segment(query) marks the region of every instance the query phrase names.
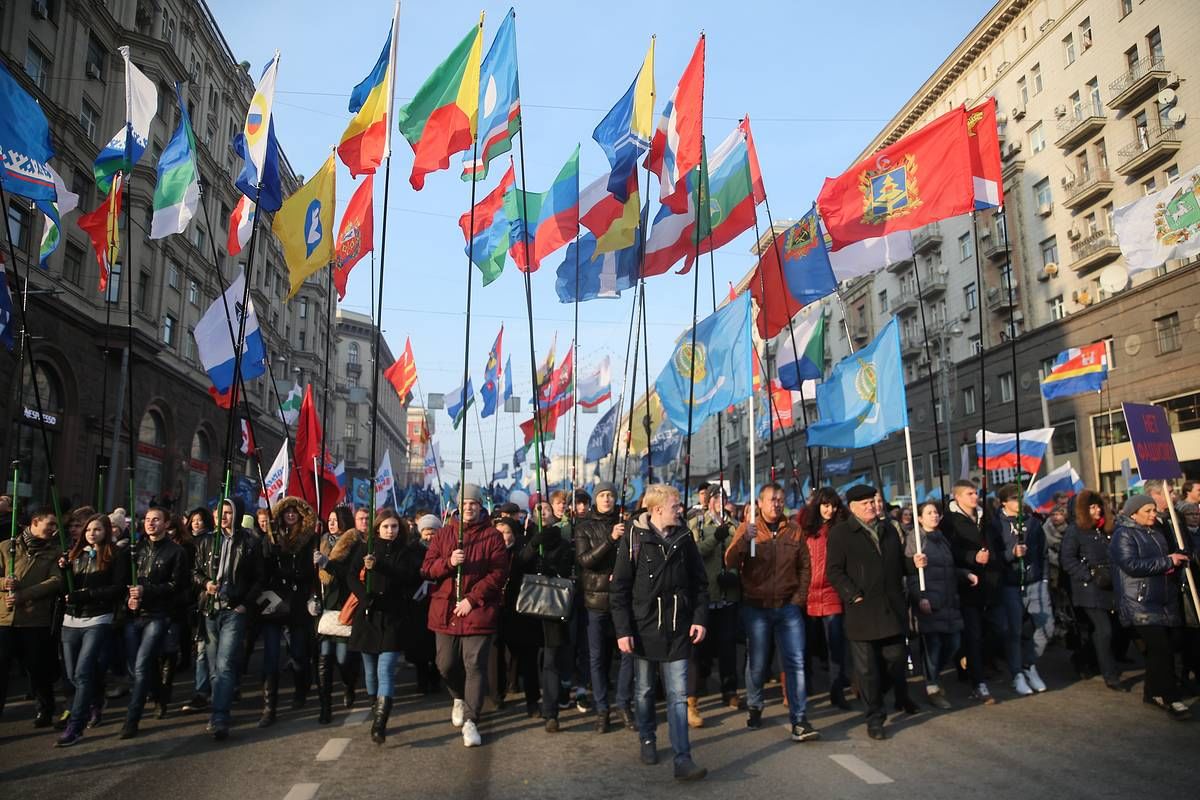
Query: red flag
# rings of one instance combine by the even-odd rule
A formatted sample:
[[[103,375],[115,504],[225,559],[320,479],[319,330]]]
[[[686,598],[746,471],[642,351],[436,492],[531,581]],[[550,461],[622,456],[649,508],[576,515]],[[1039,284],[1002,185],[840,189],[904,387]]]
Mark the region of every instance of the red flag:
[[[755,205],[764,202],[766,198],[764,185],[756,149],[751,129],[749,116],[747,114],[738,125],[744,131],[749,157],[753,192]]]
[[[757,307],[756,324],[759,336],[764,339],[772,338],[785,328],[790,320],[802,307],[789,289],[779,258],[783,243],[773,241],[764,245],[759,266],[749,279],[749,289]]]
[[[247,196],[242,195],[232,212],[229,221],[227,243],[227,252],[232,257],[237,256],[245,246],[251,236],[256,208],[254,203]]]
[[[405,402],[417,379],[417,374],[410,341],[407,337],[404,351],[396,361],[383,372],[384,377],[391,383],[397,392],[402,402]]]
[[[675,213],[683,214],[688,212],[686,176],[700,165],[703,145],[703,127],[702,123],[705,46],[705,36],[701,34],[690,61],[664,110],[652,139],[646,163],[649,169],[658,175],[660,182],[660,201]]]
[[[541,409],[541,430],[544,441],[554,440],[557,421],[566,410],[570,408],[570,399],[569,395],[565,400]],[[524,437],[524,445],[529,446],[536,437],[535,417],[531,417],[528,421],[522,422],[519,426]]]
[[[778,379],[772,379],[771,399],[774,415],[773,419],[774,429],[780,429],[791,426],[794,419],[791,391],[782,387]]]
[[[921,129],[867,157],[839,177],[826,179],[817,202],[835,251],[854,242],[883,236],[896,231],[914,229],[942,219],[970,212],[974,207],[974,193],[966,110],[960,107],[936,119]]]
[[[80,229],[87,233],[92,243],[99,267],[99,292],[103,293],[107,290],[110,267],[110,254],[114,256],[119,249],[119,221],[122,203],[122,174],[118,173],[113,182],[109,195],[103,203],[91,212],[78,216],[77,223]]]
[[[967,130],[970,148],[975,204],[976,209],[988,208],[1003,205],[1003,190],[995,98],[990,97],[981,104],[967,111]]]
[[[295,462],[289,476],[288,494],[301,497],[314,506],[318,503],[315,486],[316,470],[314,466],[322,462],[322,427],[315,408],[310,385],[305,390],[297,426],[294,451]],[[327,461],[320,468],[320,509],[325,510],[332,509],[336,504],[341,491],[336,475],[331,465]]]
[[[558,402],[565,396],[570,396],[573,383],[573,358],[574,348],[573,343],[560,365],[552,371],[543,385],[539,388],[540,402],[543,408]]]
[[[353,195],[343,215],[337,239],[334,260],[333,280],[337,289],[339,301],[345,299],[348,276],[354,265],[366,254],[373,251],[373,175],[367,175]]]
[[[246,455],[252,455],[256,450],[256,446],[254,441],[253,434],[247,419],[243,418],[240,420],[241,430],[241,444],[240,451]]]

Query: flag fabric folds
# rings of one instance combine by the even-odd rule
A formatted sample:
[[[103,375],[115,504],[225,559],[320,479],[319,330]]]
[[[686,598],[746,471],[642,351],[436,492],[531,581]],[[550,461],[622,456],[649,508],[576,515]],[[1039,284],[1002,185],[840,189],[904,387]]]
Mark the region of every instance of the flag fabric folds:
[[[244,291],[244,274],[240,270],[223,295],[217,298],[205,312],[193,331],[200,363],[212,382],[217,397],[230,396],[234,387],[235,347],[231,335],[236,336],[239,330],[241,315],[245,314],[244,339],[240,369],[242,378],[247,381],[266,373],[266,352],[252,299],[243,311],[241,304]]]
[[[687,209],[687,195],[691,192],[685,181],[686,176],[701,164],[703,146],[702,121],[705,38],[702,33],[686,68],[662,113],[652,139],[646,164],[660,179],[660,201],[676,213],[685,213]]]
[[[40,106],[15,80],[4,64],[0,62],[0,175],[6,192],[33,200],[48,203],[56,201],[56,190],[49,164],[53,151],[48,123]]]
[[[553,441],[555,437],[557,422],[560,416],[560,409],[555,406],[540,409],[540,430],[542,443]],[[536,416],[520,423],[519,427],[524,437],[524,444],[525,448],[533,446],[538,437],[538,417]]]
[[[241,437],[240,452],[248,456],[253,455],[256,449],[256,445],[253,436],[248,420],[244,417],[239,419],[240,425]]]
[[[478,131],[478,155],[464,155],[462,180],[485,180],[490,160],[511,150],[513,137],[522,125],[519,96],[515,31],[515,10],[510,9],[499,28],[488,51],[481,64]]]
[[[242,177],[255,178],[250,183],[251,187],[260,182],[265,183],[270,173],[269,161],[273,155],[277,158],[277,144],[274,140],[272,111],[280,53],[276,51],[272,60],[265,68],[257,84],[247,110],[243,131],[243,139],[245,166],[242,173]],[[275,210],[260,201],[259,205],[269,210]],[[248,195],[252,195],[239,182],[239,187]]]
[[[102,195],[107,195],[110,191],[114,175],[118,172],[129,173],[138,162],[148,145],[151,125],[157,111],[158,93],[155,84],[132,63],[130,48],[122,45],[119,50],[124,62],[126,74],[125,97],[126,114],[125,122],[99,153],[93,167],[94,177]]]
[[[388,154],[390,105],[393,97],[394,67],[398,28],[398,16],[394,16],[384,47],[371,71],[352,91],[348,109],[354,115],[342,136],[337,149],[338,155],[354,177],[364,174],[373,174]]]
[[[376,474],[374,486],[374,508],[383,508],[388,500],[392,499],[394,504],[395,490],[395,478],[390,458],[390,450],[385,449]]]
[[[656,387],[634,407],[632,433],[628,446],[629,452],[638,453],[646,451],[649,446],[649,437],[646,430],[645,421],[649,417],[651,435],[662,422],[665,416],[665,409]],[[621,428],[628,424],[627,417]]]
[[[750,291],[758,307],[757,324],[759,336],[765,339],[774,337],[785,328],[792,317],[804,307],[835,291],[837,282],[831,268],[816,210],[808,213],[784,232],[775,236],[774,241],[766,245],[761,254],[761,263],[750,281]]]
[[[87,233],[92,243],[99,267],[99,282],[98,291],[104,293],[107,289],[111,267],[120,252],[119,222],[122,203],[122,174],[117,174],[110,185],[111,190],[102,204],[92,211],[79,216],[77,224],[80,229]]]
[[[780,338],[775,357],[779,385],[790,390],[800,390],[805,380],[821,380],[824,372],[825,348],[824,342],[825,334],[824,315],[819,312],[796,317],[791,333],[785,331]]]
[[[312,389],[309,385],[305,391],[295,437],[294,450],[296,462],[290,471],[288,487],[288,494],[304,498],[308,502],[324,511],[334,508],[341,494],[341,489],[334,470],[334,466],[323,452],[322,428],[312,395]]]
[[[1003,185],[995,97],[988,97],[983,103],[967,110],[967,132],[970,151],[975,210],[982,210],[1003,205]]]
[[[188,114],[177,84],[176,93],[180,110],[179,125],[159,159],[157,167],[157,181],[153,198],[153,212],[149,239],[160,239],[172,234],[183,233],[196,212],[200,198],[199,175],[196,163],[195,139]]]
[[[616,424],[619,418],[620,409],[614,405],[598,421],[588,438],[585,453],[585,462],[598,462],[611,453],[615,439]]]
[[[506,197],[515,184],[514,166],[510,165],[499,184],[474,206],[474,224],[472,229],[471,212],[464,213],[458,221],[467,243],[466,251],[472,262],[480,269],[482,276],[482,285],[487,286],[499,277],[503,270],[506,254],[510,246],[510,236],[511,224],[505,212]]]
[[[549,373],[546,378],[538,387],[538,403],[543,409],[559,403],[571,395],[574,385],[574,347],[572,342],[562,362]]]
[[[542,364],[537,367],[535,377],[535,391],[540,390],[549,378],[554,368],[556,361],[556,351],[557,331],[553,336],[551,346]]]
[[[252,233],[254,218],[256,214],[255,204],[247,196],[243,194],[231,213],[228,227],[227,252],[231,257],[237,256],[246,245]]]
[[[572,241],[568,246],[562,264],[557,268],[555,289],[561,303],[582,302],[599,298],[618,298],[622,292],[635,286],[638,278],[637,246],[631,246],[614,252],[598,253],[596,237],[591,234],[586,234],[577,241]]]
[[[445,395],[447,401],[446,410],[453,422],[453,428],[457,429],[464,418],[466,412],[474,402],[474,393],[470,377],[464,386],[460,386]]]
[[[276,412],[276,416],[284,423],[289,426],[294,425],[297,421],[302,401],[303,391],[298,383],[294,383],[286,397],[282,399],[280,409]]]
[[[1024,502],[1036,511],[1048,514],[1054,507],[1056,503],[1055,495],[1063,494],[1069,497],[1076,495],[1085,487],[1081,479],[1068,460],[1029,485],[1024,497]]]
[[[816,399],[819,421],[808,425],[807,440],[809,445],[842,448],[865,447],[880,441],[889,434],[908,425],[906,393],[900,355],[898,319],[893,318],[871,344],[839,361],[832,369],[829,378],[817,386]]]
[[[911,230],[941,219],[969,212],[975,208],[971,150],[968,142],[966,110],[960,107],[939,117],[919,130],[872,154],[836,178],[826,178],[817,201],[821,215],[832,239],[835,251],[853,242],[882,236],[897,230]]]
[[[597,408],[603,401],[611,399],[611,358],[606,355],[599,364],[595,372],[586,374],[581,377],[578,387],[578,405],[584,408]]]
[[[605,188],[622,204],[630,198],[632,177],[632,191],[636,191],[636,179],[637,159],[649,148],[652,137],[654,89],[654,40],[653,38],[637,75],[627,91],[595,128],[593,138],[604,151],[612,168],[605,181]]]
[[[57,200],[52,203],[48,201],[41,201],[36,204],[43,210],[43,233],[39,248],[39,266],[46,270],[48,257],[56,250],[61,240],[61,218],[78,208],[79,195],[69,191],[65,186],[61,177],[53,168],[47,165],[54,183]]]
[[[655,387],[667,417],[675,427],[683,431],[694,430],[708,417],[751,396],[752,337],[750,328],[751,312],[749,296],[743,294],[697,324],[694,334],[695,344],[693,349],[693,334],[691,330],[684,332],[676,343],[669,361],[656,380]],[[689,402],[693,409],[689,418]]]
[[[884,236],[862,240],[847,245],[839,250],[829,253],[830,264],[837,280],[841,281],[875,272],[889,265],[913,259],[913,252],[911,232],[904,229]]]
[[[684,438],[682,432],[671,424],[665,424],[660,426],[658,430],[651,438],[648,457],[651,466],[658,468],[664,467],[674,463],[679,460]]]
[[[406,344],[403,352],[394,363],[383,371],[383,375],[394,387],[402,403],[406,400],[417,380],[417,372],[410,339],[406,337]]]
[[[696,243],[695,234],[695,212],[694,193],[687,192],[687,210],[683,213],[675,213],[666,205],[660,206],[656,214],[646,242],[641,277],[648,277],[663,274],[685,257],[694,255]],[[690,185],[696,179],[693,172],[686,180]],[[687,262],[690,268],[691,257]],[[687,272],[686,267],[680,274]]]
[[[512,397],[513,392],[512,381],[512,372],[511,355],[506,360],[503,372],[503,382],[504,386],[503,391],[502,400],[505,401]]]
[[[339,301],[344,300],[350,271],[366,254],[373,251],[374,236],[373,231],[373,175],[367,175],[352,196],[343,215],[339,229],[335,247],[333,271],[333,281],[338,293]]]
[[[539,267],[542,259],[572,241],[579,232],[580,195],[579,188],[579,147],[578,144],[548,190],[540,194],[511,188],[505,196],[505,209],[512,226],[510,234],[510,253],[520,270],[534,273]],[[528,259],[526,237],[531,245]]]
[[[332,153],[317,173],[284,202],[272,220],[272,230],[280,241],[289,273],[290,288],[288,298],[292,297],[306,279],[319,270],[329,265],[333,258],[333,235],[336,163]]]
[[[278,211],[283,201],[282,186],[279,169],[279,148],[272,119],[267,123],[266,144],[264,162],[261,168],[250,159],[246,147],[246,136],[244,132],[237,134],[231,144],[231,149],[243,162],[243,167],[235,181],[235,185],[246,197],[258,201],[250,203],[268,212]]]
[[[281,445],[279,452],[264,477],[264,482],[260,496],[260,507],[265,507],[263,503],[264,499],[267,505],[272,505],[286,496],[289,478],[288,443],[286,439]]]
[[[408,104],[400,107],[397,114],[399,128],[414,151],[414,160],[409,183],[418,191],[423,188],[426,174],[449,168],[451,156],[472,147],[477,132],[483,20],[474,26],[443,62],[437,66]]]
[[[485,366],[484,379],[480,394],[483,404],[480,415],[483,419],[489,417],[497,411],[500,388],[499,383],[501,379],[500,368],[500,363],[502,355],[502,339],[504,330],[502,325],[497,335]]]
[[[597,253],[605,253],[630,247],[636,243],[640,221],[640,197],[637,186],[637,173],[631,172],[627,182],[624,201],[612,192],[608,186],[610,175],[604,175],[580,190],[580,211],[579,222],[593,234],[597,242]]]
[[[1116,209],[1113,219],[1113,228],[1130,273],[1158,267],[1168,260],[1187,260],[1200,253],[1200,167],[1196,167],[1178,177],[1161,190],[1148,195],[1132,203]]]
[[[976,436],[976,452],[977,464],[981,469],[996,470],[1018,468],[1027,474],[1036,474],[1049,447],[1054,431],[1053,427],[1024,431],[1019,434],[1019,443],[1020,455],[1018,460],[1018,435],[1010,433],[997,433],[980,430]]]
[[[1067,397],[1089,391],[1100,391],[1107,376],[1107,353],[1106,344],[1102,341],[1080,348],[1069,348],[1058,355],[1049,375],[1044,376],[1041,385],[1042,394],[1047,400]]]
[[[704,162],[701,205],[707,209],[707,214],[702,214],[695,231],[700,240],[699,252],[703,254],[722,247],[744,232],[753,228],[756,222],[756,197],[755,186],[762,187],[761,175],[752,175],[752,166],[758,159],[751,160],[745,128],[740,124]]]

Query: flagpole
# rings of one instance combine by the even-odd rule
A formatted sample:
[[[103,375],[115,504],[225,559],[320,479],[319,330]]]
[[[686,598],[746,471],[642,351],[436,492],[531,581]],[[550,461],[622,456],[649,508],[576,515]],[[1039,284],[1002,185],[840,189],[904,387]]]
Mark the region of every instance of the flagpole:
[[[748,406],[749,444],[749,478],[750,492],[748,500],[749,510],[749,525],[753,528],[756,524],[756,494],[755,490],[756,480],[756,458],[754,410],[754,400],[752,395]],[[752,376],[753,370],[753,360],[756,354],[753,345],[753,330],[754,324],[752,315],[747,315],[748,319],[747,325],[751,343],[750,363],[746,366]],[[756,557],[756,535],[751,537],[749,549],[751,558]]]
[[[695,218],[693,224],[693,235],[695,242],[694,258],[692,267],[695,272],[694,281],[688,380],[689,386],[686,450],[684,461],[684,481],[683,504],[685,511],[690,507],[690,493],[691,461],[695,391],[695,358],[696,352],[699,285],[699,266],[700,248],[699,223],[702,207],[707,213],[707,207],[702,204],[705,178],[703,165],[697,168],[697,179],[695,197]],[[704,139],[701,135],[702,163],[706,160],[703,156]],[[753,455],[753,431],[751,431],[751,451]],[[643,305],[643,323],[645,322]]]
[[[630,324],[627,339],[626,354],[623,363],[622,383],[616,403],[618,410],[618,417],[614,426],[613,447],[610,454],[612,459],[610,481],[615,484],[617,479],[617,473],[620,448],[620,438],[617,434],[620,427],[619,411],[623,406],[626,389],[629,385],[630,351],[634,336],[634,328],[639,300],[636,288],[633,294],[633,302],[631,306],[631,313]]]
[[[762,371],[767,399],[767,410],[769,434],[770,481],[774,483],[776,465],[774,423],[772,412],[772,402],[770,380],[770,361],[769,338],[763,337],[766,359],[759,358],[760,363],[766,361],[762,365]],[[763,303],[762,314],[768,315],[767,307],[768,297],[765,287],[765,280],[762,268],[762,246],[756,246],[757,254],[757,270]],[[756,243],[760,242],[760,236],[756,212],[754,226],[755,227]],[[750,441],[752,446],[757,446],[757,435],[753,430]],[[773,244],[775,239],[775,233],[772,226],[770,233]],[[753,381],[751,381],[751,395],[753,404]],[[757,352],[752,340],[752,347],[757,358]],[[793,353],[798,357],[799,353]]]
[[[853,344],[853,338],[849,329],[847,313],[840,291],[835,291],[835,295],[842,313],[842,320],[846,335],[850,352],[852,355],[856,351]],[[875,444],[871,444],[870,447],[872,457],[872,461],[878,493],[883,496],[882,476],[879,464],[877,448]],[[885,494],[884,498],[886,502]]]
[[[321,459],[319,471],[314,473],[314,488],[315,500],[313,507],[317,513],[318,520],[323,520],[326,509],[322,509],[322,485],[328,460],[327,439],[329,427],[329,370],[331,359],[331,348],[336,318],[333,277],[334,265],[332,261],[327,268],[326,297],[326,341],[323,376]]]
[[[913,264],[913,271],[924,344],[926,359],[926,376],[930,397],[931,409],[937,409],[937,398],[933,380],[932,356],[926,321],[926,315],[923,301],[919,266],[914,255]],[[946,495],[945,474],[947,470],[943,461],[942,445],[939,424],[934,414],[933,425],[939,475],[939,488],[944,499]],[[950,409],[946,408],[942,410],[948,420],[950,413]],[[940,333],[944,337],[946,320],[942,320],[943,329]],[[914,522],[917,516],[914,509]]]
[[[478,179],[478,170],[472,170],[471,181],[469,223],[470,235],[467,250],[466,277],[466,302],[463,367],[460,400],[463,405],[461,420],[460,475],[458,505],[459,513],[457,549],[463,549],[464,536],[462,511],[465,500],[467,442],[467,430],[468,426],[466,405],[473,400],[467,394],[469,378],[470,334],[471,323],[473,252],[476,190]],[[455,600],[459,603],[462,599],[461,587],[463,568],[461,564],[456,568],[455,587]],[[475,135],[472,146],[472,163],[478,159],[478,139]],[[482,36],[482,21],[478,35]]]
[[[481,481],[481,484],[486,483],[491,486],[491,474],[486,459],[486,452],[482,430],[482,419],[480,415],[478,404],[472,403],[477,420],[477,433],[481,449],[481,453],[480,458],[485,475],[485,481]],[[489,514],[491,511],[491,499],[489,496]]]
[[[543,494],[542,470],[543,438],[540,396],[540,390],[537,373],[537,363],[535,349],[531,282],[529,268],[531,264],[530,257],[529,226],[526,192],[525,160],[523,144],[523,120],[518,132],[518,151],[521,162],[521,189],[519,195],[521,201],[522,237],[526,268],[522,270],[526,301],[529,336],[529,350],[532,373],[534,412],[534,445],[536,462],[535,477],[539,499]],[[536,509],[539,529],[542,524],[541,507],[539,503]]]
[[[638,362],[637,355],[641,337],[641,326],[636,323],[636,315],[639,305],[644,305],[644,288],[635,295],[635,322],[633,328],[633,351],[629,414],[624,458],[621,467],[621,503],[624,511],[625,496],[624,492],[628,481],[629,462],[632,446],[632,439],[636,401]],[[650,399],[647,393],[644,410],[647,417],[650,413]]]
[[[574,318],[573,323],[574,327],[572,344],[573,352],[572,377],[572,430],[570,482],[571,490],[571,500],[568,506],[570,515],[574,515],[574,496],[577,478],[576,474],[578,454],[578,391],[579,351],[579,291],[580,273],[579,234],[577,229],[575,240],[575,267]]]
[[[426,427],[424,415],[428,410],[425,403],[425,397],[420,382],[418,373],[415,381],[422,409],[422,431],[428,437],[426,444],[431,447],[433,446],[432,436]],[[435,477],[437,478],[439,494],[441,490],[442,480],[440,474],[440,467],[437,454],[435,449],[434,454],[434,463]],[[414,373],[416,372],[414,363]]]
[[[979,244],[977,212],[972,211],[971,216],[976,268],[978,326],[979,344],[979,369],[980,393],[979,397],[981,441],[977,444],[976,463],[984,456],[980,469],[981,475],[979,493],[981,506],[985,505],[987,493],[988,475],[986,458],[987,428],[987,413],[988,401],[986,395],[985,353],[987,349],[985,339],[983,298],[984,290],[982,267]],[[1007,242],[1007,228],[1005,224],[1005,238]]]
[[[646,390],[645,395],[647,399],[646,414],[643,418],[642,422],[646,438],[648,451],[651,445],[651,434],[652,422],[650,412],[649,399],[651,391],[651,382],[648,359],[649,341],[648,333],[647,310],[645,299],[645,282],[641,286],[642,301],[640,311],[642,342],[643,372]],[[647,468],[648,479],[649,483],[654,483],[654,473],[653,460],[649,457]]]
[[[106,507],[104,499],[108,478],[108,459],[105,455],[105,446],[104,442],[107,412],[108,373],[111,340],[110,335],[112,304],[109,300],[106,285],[102,300],[105,307],[104,342],[102,354],[102,381],[98,470],[97,471],[97,484],[96,509],[100,510]],[[108,264],[110,270],[118,255],[111,239],[108,243]],[[16,489],[14,484],[14,498]]]
[[[913,457],[910,430],[909,426],[905,424],[904,431],[906,455],[909,477],[910,501],[913,512],[915,544],[916,554],[923,555],[921,529],[919,519],[915,478],[913,470]],[[918,569],[919,588],[922,593],[926,590],[924,566]]]
[[[721,509],[722,519],[724,516],[724,507],[725,491],[724,486],[725,476],[723,430],[723,412],[718,411],[716,415],[717,419],[718,470],[718,478],[722,500]],[[710,246],[710,277],[713,313],[717,312],[717,297],[715,275],[715,262],[712,250]]]

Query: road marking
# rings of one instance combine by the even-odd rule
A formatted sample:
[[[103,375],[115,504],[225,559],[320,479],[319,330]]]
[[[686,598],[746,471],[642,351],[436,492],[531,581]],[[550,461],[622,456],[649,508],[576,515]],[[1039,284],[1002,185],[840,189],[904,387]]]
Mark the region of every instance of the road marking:
[[[370,711],[365,709],[364,710],[356,711],[347,714],[342,726],[348,727],[358,725],[366,722],[370,715]]]
[[[331,738],[318,753],[316,757],[316,761],[332,761],[338,759],[345,751],[351,740],[350,738]]]
[[[316,783],[299,783],[294,785],[285,796],[283,800],[311,800],[315,797],[320,785]]]
[[[856,756],[838,754],[840,755],[829,755],[832,760],[868,784],[885,784],[895,782],[890,777],[872,767]]]

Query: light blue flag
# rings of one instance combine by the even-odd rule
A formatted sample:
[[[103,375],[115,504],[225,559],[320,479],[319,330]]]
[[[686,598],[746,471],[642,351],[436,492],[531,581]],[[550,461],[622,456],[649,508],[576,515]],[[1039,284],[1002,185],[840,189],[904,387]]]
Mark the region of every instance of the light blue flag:
[[[5,66],[0,63],[0,179],[6,192],[48,204],[56,201],[56,188],[48,162],[54,156],[48,122],[40,106],[17,82]]]
[[[465,413],[471,406],[474,401],[474,391],[469,377],[464,388],[460,386],[445,395],[447,401],[446,410],[453,422],[453,428],[457,429],[463,420]]]
[[[657,378],[655,386],[666,415],[675,427],[686,432],[690,422],[693,432],[706,418],[750,397],[752,390],[751,364],[752,350],[750,293],[745,292],[697,324],[695,331],[695,352],[693,357],[692,345],[693,335],[690,330],[682,334],[676,343],[669,362]],[[689,402],[693,411],[689,419]]]
[[[869,485],[866,472],[857,476],[853,479],[837,488],[837,493],[843,496],[851,488],[858,485]]]
[[[556,271],[556,292],[561,303],[582,302],[599,298],[618,298],[622,292],[633,287],[637,282],[639,274],[637,245],[596,255],[597,240],[593,234],[587,233],[578,240],[569,243],[563,261]]]
[[[490,161],[495,157],[511,150],[513,137],[522,124],[518,87],[517,59],[515,33],[515,11],[511,8],[500,26],[489,50],[481,65],[477,155],[469,148],[464,155],[462,179],[482,181],[486,178]]]
[[[512,374],[511,355],[506,360],[505,367],[503,373],[503,388],[502,401],[506,401],[513,395],[512,378]]]
[[[908,426],[906,394],[901,365],[898,324],[894,317],[870,345],[838,362],[832,370],[829,378],[817,387],[817,406],[821,420],[808,426],[807,445],[841,448],[861,448],[877,443],[891,433]]]

